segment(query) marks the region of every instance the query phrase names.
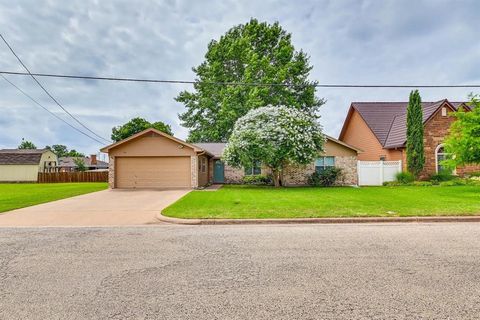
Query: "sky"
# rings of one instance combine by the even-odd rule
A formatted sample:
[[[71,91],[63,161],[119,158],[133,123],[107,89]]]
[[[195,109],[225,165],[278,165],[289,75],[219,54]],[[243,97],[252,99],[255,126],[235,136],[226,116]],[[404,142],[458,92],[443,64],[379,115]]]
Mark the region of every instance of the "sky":
[[[195,80],[192,68],[202,63],[209,41],[218,38],[234,25],[245,23],[252,17],[271,23],[278,21],[291,35],[295,48],[307,52],[313,67],[309,79],[328,84],[480,84],[480,25],[477,21],[480,13],[480,1],[402,0],[260,1],[223,0],[219,1],[177,1],[35,0],[0,0],[0,31],[32,72],[185,80]],[[152,122],[162,121],[171,125],[175,136],[186,139],[189,130],[181,126],[178,115],[184,111],[184,106],[174,100],[180,91],[193,88],[189,85],[129,83],[40,78],[45,87],[69,111],[100,136],[109,138],[112,128],[134,117],[142,117]],[[24,139],[32,141],[39,147],[55,144],[63,144],[87,154],[96,154],[103,145],[80,134],[30,101],[0,77],[0,148],[15,148]],[[321,123],[326,133],[337,138],[351,101],[407,101],[410,89],[362,89],[318,88],[316,95],[327,100],[321,111]],[[30,78],[22,76],[6,76],[13,82],[58,116],[76,125]],[[446,98],[452,101],[464,101],[473,89],[420,89],[423,101],[435,101]],[[24,71],[7,47],[0,42],[0,71]]]

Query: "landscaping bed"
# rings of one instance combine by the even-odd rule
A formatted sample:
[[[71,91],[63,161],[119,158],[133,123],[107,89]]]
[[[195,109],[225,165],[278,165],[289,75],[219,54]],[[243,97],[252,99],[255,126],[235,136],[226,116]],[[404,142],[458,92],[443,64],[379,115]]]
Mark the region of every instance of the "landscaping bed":
[[[107,189],[108,185],[102,182],[103,183],[65,183],[43,184],[34,183],[4,184],[0,184],[0,212],[3,212],[34,205],[48,202],[71,197],[79,195]]]
[[[227,218],[244,219],[336,217],[375,217],[469,215],[475,215],[480,214],[480,186],[467,185],[463,186],[429,186],[364,187],[360,188],[346,187],[318,188],[309,187],[289,188],[277,188],[261,186],[225,186],[217,191],[212,192],[196,191],[191,192],[161,212],[166,216],[180,218]]]

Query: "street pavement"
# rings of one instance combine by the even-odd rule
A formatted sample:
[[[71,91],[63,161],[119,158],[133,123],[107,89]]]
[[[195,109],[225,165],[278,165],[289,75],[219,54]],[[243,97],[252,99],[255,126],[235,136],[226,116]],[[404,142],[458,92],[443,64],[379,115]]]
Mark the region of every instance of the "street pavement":
[[[381,224],[303,225],[189,226],[163,225],[137,227],[65,228],[0,228],[0,319],[480,319],[480,223],[394,224]]]

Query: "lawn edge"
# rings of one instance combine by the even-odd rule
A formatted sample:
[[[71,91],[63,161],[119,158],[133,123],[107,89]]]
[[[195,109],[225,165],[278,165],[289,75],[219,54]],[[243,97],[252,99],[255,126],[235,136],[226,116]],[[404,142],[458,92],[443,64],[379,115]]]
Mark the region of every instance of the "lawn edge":
[[[480,215],[472,216],[425,216],[403,217],[365,217],[343,218],[300,218],[260,219],[187,219],[170,217],[164,216],[161,212],[156,214],[156,218],[162,222],[166,223],[186,225],[234,225],[257,224],[326,224],[349,223],[427,223],[450,222],[480,222]]]

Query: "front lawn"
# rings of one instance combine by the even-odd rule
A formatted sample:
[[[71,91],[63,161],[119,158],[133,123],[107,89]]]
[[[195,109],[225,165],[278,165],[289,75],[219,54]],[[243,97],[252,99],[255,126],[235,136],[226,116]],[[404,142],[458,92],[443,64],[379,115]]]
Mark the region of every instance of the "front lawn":
[[[107,183],[66,183],[44,184],[30,183],[26,184],[20,183],[18,184],[0,184],[0,212],[2,212],[52,201],[92,192],[103,190],[107,188]]]
[[[384,216],[420,216],[443,215],[471,215],[480,214],[480,186],[424,187],[415,186],[393,187],[369,187],[357,188],[347,187],[325,188],[282,188],[242,186],[225,186],[217,191],[195,191],[191,192],[161,212],[166,216],[182,218],[292,218],[327,217]]]

